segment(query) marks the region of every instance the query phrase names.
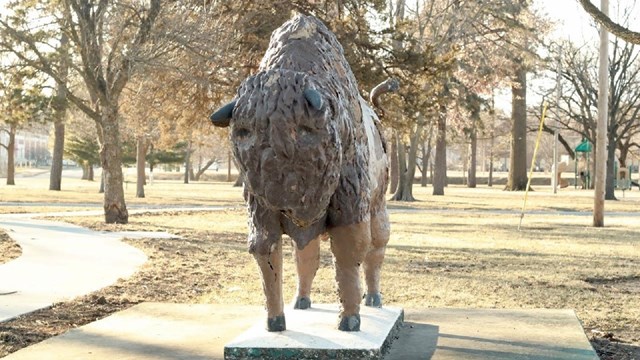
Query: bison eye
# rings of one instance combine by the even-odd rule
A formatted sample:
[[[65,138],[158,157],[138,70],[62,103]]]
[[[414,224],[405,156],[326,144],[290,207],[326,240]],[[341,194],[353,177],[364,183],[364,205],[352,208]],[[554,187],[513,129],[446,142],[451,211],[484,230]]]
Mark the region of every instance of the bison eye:
[[[233,130],[233,136],[236,138],[241,138],[239,139],[245,138],[250,136],[250,130],[249,130],[245,128],[238,128]]]

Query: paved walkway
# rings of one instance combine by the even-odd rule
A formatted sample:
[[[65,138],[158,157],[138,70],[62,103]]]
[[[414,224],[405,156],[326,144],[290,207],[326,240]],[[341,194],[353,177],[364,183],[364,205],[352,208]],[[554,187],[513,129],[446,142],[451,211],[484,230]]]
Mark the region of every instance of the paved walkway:
[[[281,349],[283,354],[290,354],[290,348],[302,349],[328,342],[327,334],[333,332],[333,338],[341,339],[339,344],[349,343],[349,339],[367,336],[374,314],[364,317],[360,333],[344,333],[335,329],[337,312],[328,312],[319,304],[315,304],[315,311],[286,309],[290,314],[287,319],[295,320],[300,324],[297,330],[293,327],[281,333],[268,333],[264,328],[266,315],[262,306],[247,306],[195,304],[143,303],[8,355],[5,360],[31,360],[35,359],[62,360],[74,359],[91,360],[129,359],[142,360],[199,360],[224,359],[224,348],[249,328],[257,326],[261,331],[253,330],[256,338],[262,338],[263,347],[268,348],[272,343],[267,340],[276,338],[288,344],[289,349]],[[465,359],[486,360],[506,359],[521,360],[599,360],[590,344],[578,319],[572,310],[498,309],[407,309],[405,313],[405,324],[392,344],[386,360],[426,359],[439,360]],[[319,311],[325,313],[323,328],[309,326],[309,318]],[[258,358],[254,355],[247,358]]]
[[[112,284],[119,279],[131,276],[146,260],[145,253],[121,241],[122,237],[135,238],[151,237],[156,238],[169,238],[174,236],[167,233],[149,232],[98,232],[66,223],[34,219],[30,217],[51,214],[0,214],[0,227],[22,247],[22,256],[0,266],[0,322],[43,308],[48,307],[54,303],[70,299],[95,291]]]

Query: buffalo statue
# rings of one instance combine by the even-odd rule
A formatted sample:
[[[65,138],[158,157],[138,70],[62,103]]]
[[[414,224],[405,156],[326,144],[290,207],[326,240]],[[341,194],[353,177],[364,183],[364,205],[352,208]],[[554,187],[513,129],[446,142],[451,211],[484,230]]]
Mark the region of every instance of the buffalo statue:
[[[378,307],[382,305],[380,289],[380,271],[390,230],[384,195],[388,179],[387,157],[376,114],[360,95],[355,78],[344,56],[342,47],[323,23],[311,16],[296,15],[272,33],[269,46],[260,64],[259,71],[242,82],[233,101],[217,110],[210,117],[213,124],[222,127],[230,126],[230,138],[235,158],[244,182],[244,195],[249,211],[249,251],[255,257],[261,272],[268,316],[266,328],[270,331],[282,331],[286,329],[282,291],[282,235],[287,234],[295,243],[295,258],[298,275],[297,297],[293,307],[304,310],[311,306],[310,294],[312,282],[319,265],[320,239],[328,234],[334,259],[341,308],[338,329],[346,331],[360,331],[360,303],[363,296],[360,284],[360,264],[364,269],[366,284],[365,305]],[[388,88],[398,87],[392,82]]]

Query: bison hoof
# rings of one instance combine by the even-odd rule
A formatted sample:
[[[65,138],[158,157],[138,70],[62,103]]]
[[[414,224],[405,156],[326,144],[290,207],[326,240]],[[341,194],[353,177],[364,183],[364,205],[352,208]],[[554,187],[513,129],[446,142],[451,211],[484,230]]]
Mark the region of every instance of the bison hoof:
[[[270,332],[277,332],[284,331],[286,330],[286,326],[285,317],[284,315],[280,315],[275,317],[267,319],[267,330]]]
[[[379,293],[375,293],[373,294],[367,294],[365,298],[365,305],[367,306],[374,307],[378,307],[378,308],[382,307],[382,295]]]
[[[294,309],[300,309],[302,310],[307,309],[311,307],[311,302],[310,298],[306,297],[298,297],[294,305]]]
[[[342,331],[360,331],[360,316],[361,315],[358,314],[354,315],[343,317],[341,319],[338,329]]]

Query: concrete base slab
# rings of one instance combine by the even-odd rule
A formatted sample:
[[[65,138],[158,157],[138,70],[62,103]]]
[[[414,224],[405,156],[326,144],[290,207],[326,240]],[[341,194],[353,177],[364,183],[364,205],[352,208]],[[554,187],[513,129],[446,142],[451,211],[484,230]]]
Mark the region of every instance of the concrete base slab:
[[[8,356],[5,360],[171,360],[196,360],[223,359],[224,345],[254,324],[264,311],[259,306],[228,306],[201,304],[142,303],[123,311],[21,350]]]
[[[202,305],[151,303],[143,303],[121,312],[19,351],[4,358],[10,360],[41,359],[45,360],[72,359],[94,360],[121,359],[149,360],[154,359],[167,360],[224,359],[224,346],[257,323],[265,322],[265,311],[259,306]],[[456,359],[528,359],[532,360],[553,359],[598,360],[573,310],[517,310],[417,309],[405,311],[405,321],[384,360],[431,359],[437,360]],[[335,323],[335,314],[331,313],[328,317]]]
[[[470,359],[481,360],[515,359],[540,360],[598,360],[599,358],[591,346],[578,319],[573,310],[533,309],[512,310],[502,309],[423,309],[406,311],[406,321],[385,360],[421,359],[448,360]]]
[[[382,359],[383,354],[388,350],[403,320],[403,310],[395,307],[375,308],[362,306],[360,311],[361,321],[361,331],[355,332],[345,332],[337,329],[339,310],[338,305],[313,304],[312,308],[304,310],[285,310],[287,330],[282,332],[269,332],[265,329],[266,317],[258,323],[225,346],[224,354],[226,360],[249,359],[364,359]]]

